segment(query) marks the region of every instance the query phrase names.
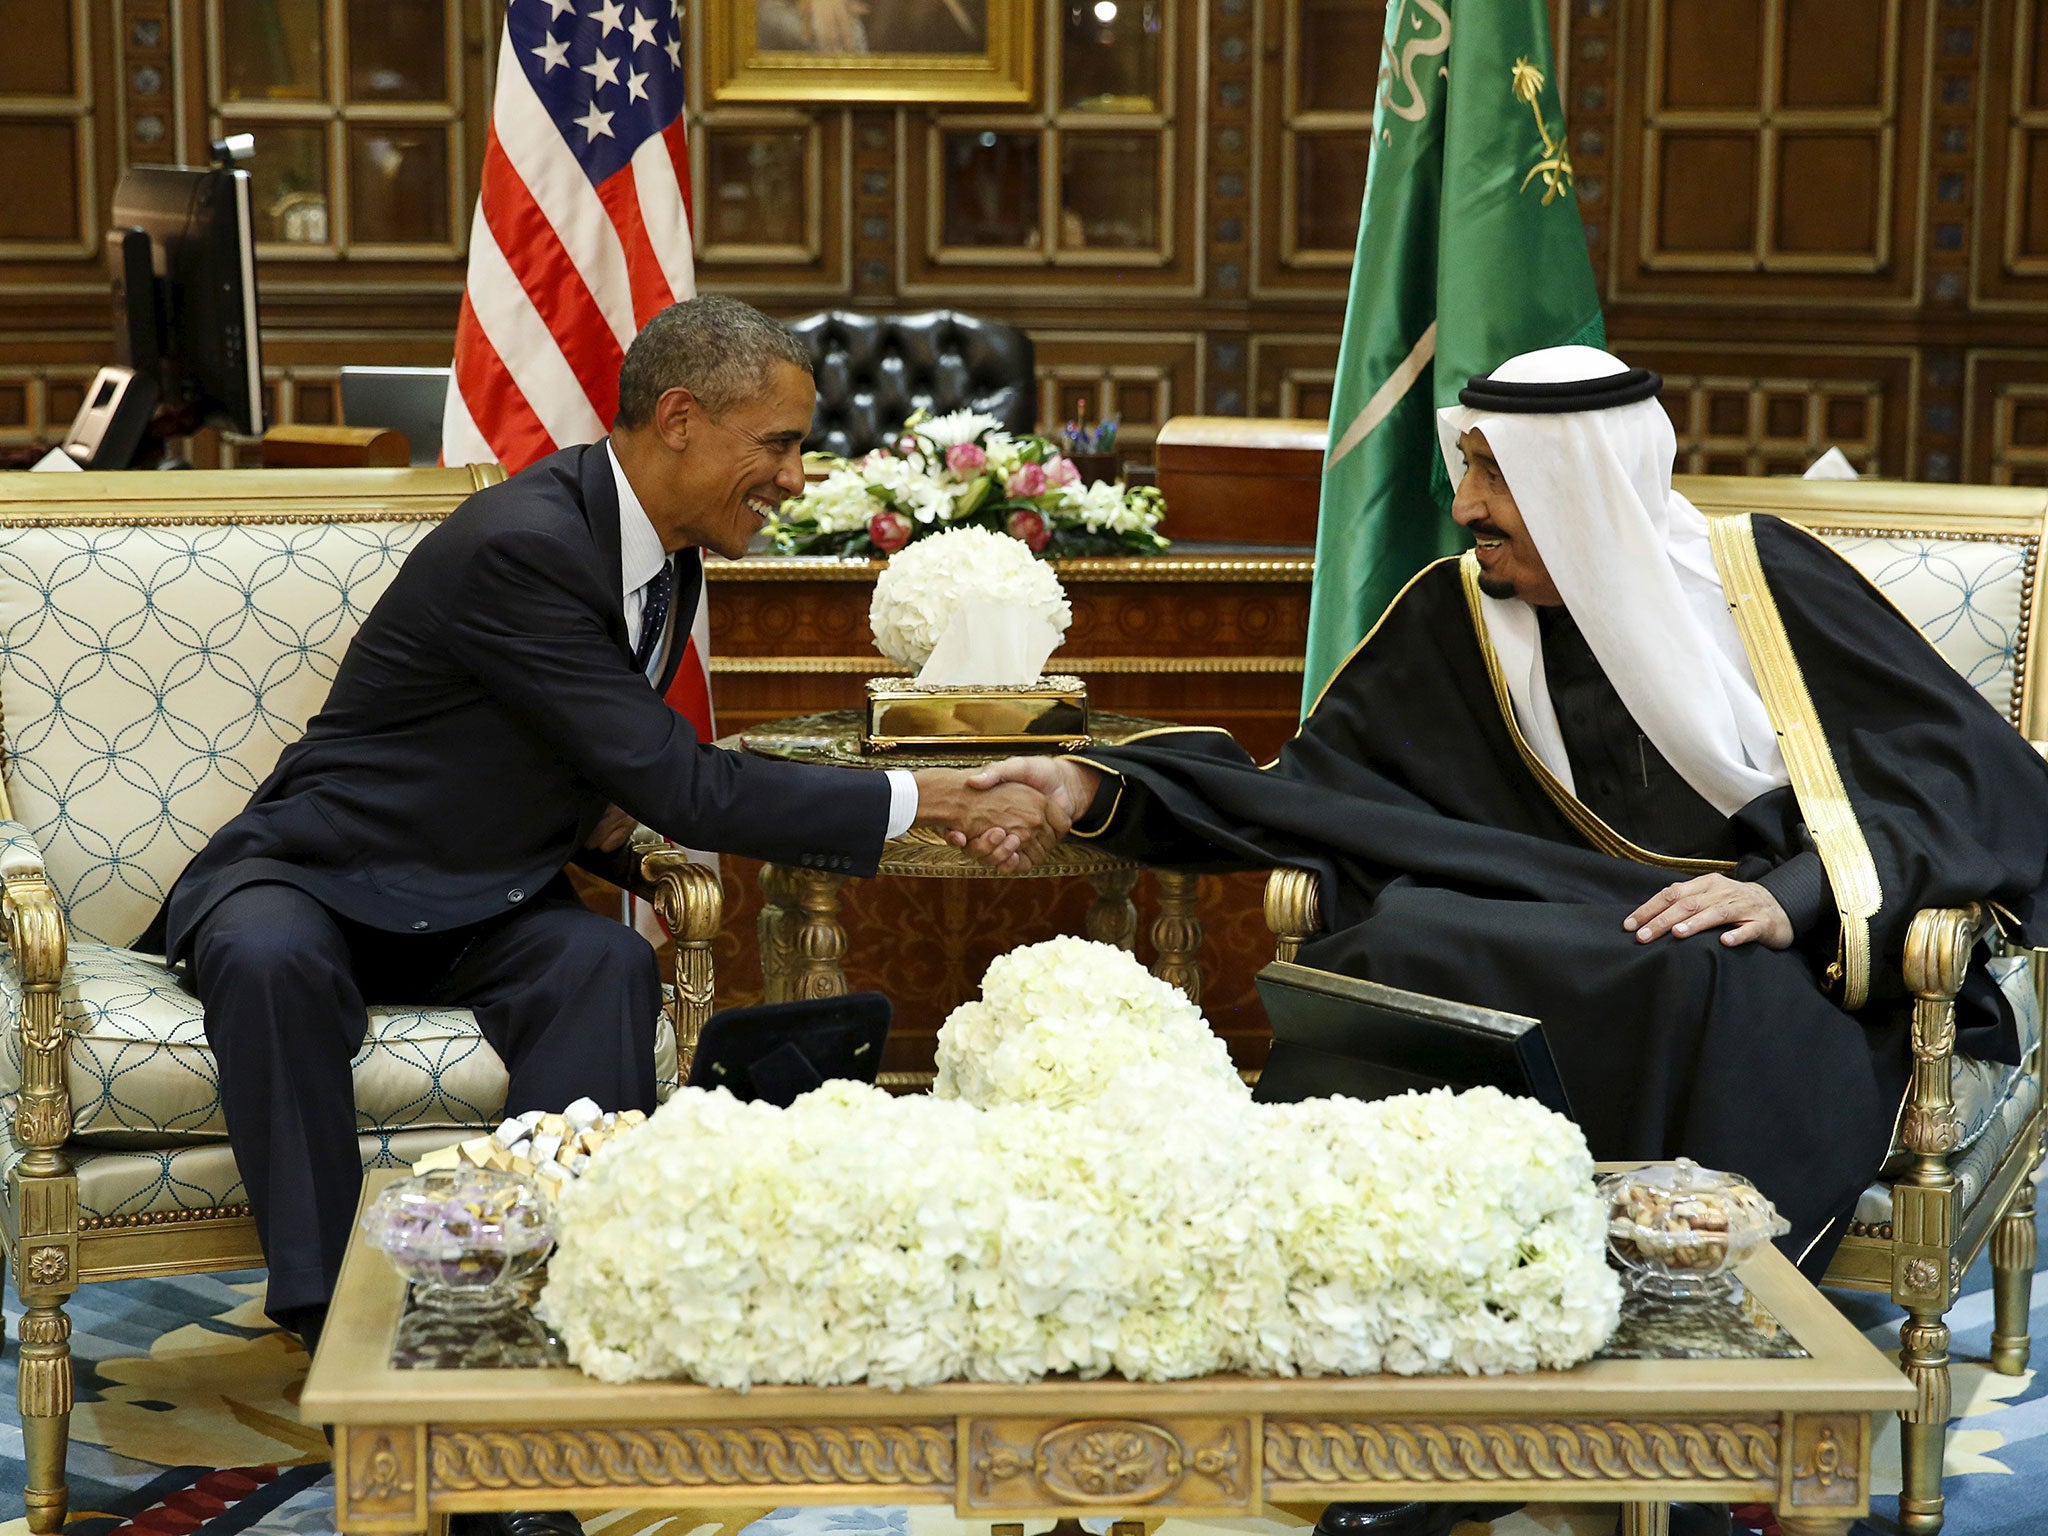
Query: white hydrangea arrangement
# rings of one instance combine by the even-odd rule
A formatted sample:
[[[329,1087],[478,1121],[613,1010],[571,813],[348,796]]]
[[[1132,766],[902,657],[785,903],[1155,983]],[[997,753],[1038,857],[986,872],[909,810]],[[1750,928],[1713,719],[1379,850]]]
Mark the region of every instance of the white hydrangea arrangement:
[[[833,1081],[784,1111],[687,1088],[562,1192],[555,1215],[559,1241],[541,1306],[583,1370],[608,1381],[679,1377],[741,1390],[754,1383],[919,1385],[954,1379],[1024,1382],[1059,1373],[1162,1381],[1209,1374],[1489,1373],[1567,1367],[1592,1355],[1614,1331],[1621,1284],[1604,1259],[1605,1213],[1580,1131],[1535,1103],[1487,1090],[1259,1107],[1191,1003],[1112,947],[1064,939],[1019,950],[991,965],[981,1000],[956,1010],[941,1032],[934,1094],[900,1099],[864,1085]]]
[[[1037,616],[1063,637],[1073,615],[1061,583],[1050,566],[1036,559],[1020,541],[976,527],[963,527],[918,542],[894,554],[877,579],[870,607],[870,624],[881,654],[914,670],[922,667],[955,615],[962,611],[1014,606]]]

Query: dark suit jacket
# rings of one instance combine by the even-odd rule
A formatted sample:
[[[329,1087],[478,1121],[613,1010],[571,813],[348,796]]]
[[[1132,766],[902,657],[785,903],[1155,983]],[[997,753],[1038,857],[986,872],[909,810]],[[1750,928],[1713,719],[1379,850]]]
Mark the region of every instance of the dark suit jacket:
[[[616,490],[603,443],[559,451],[508,481],[475,494],[418,544],[350,644],[324,706],[241,814],[220,829],[182,874],[141,946],[182,958],[197,922],[223,897],[246,884],[275,881],[296,885],[340,915],[384,931],[431,933],[483,921],[538,895],[582,847],[609,802],[688,846],[863,875],[875,872],[891,802],[884,775],[751,757],[705,744],[634,667],[621,607],[622,567]],[[690,614],[702,566],[680,560],[675,612]]]

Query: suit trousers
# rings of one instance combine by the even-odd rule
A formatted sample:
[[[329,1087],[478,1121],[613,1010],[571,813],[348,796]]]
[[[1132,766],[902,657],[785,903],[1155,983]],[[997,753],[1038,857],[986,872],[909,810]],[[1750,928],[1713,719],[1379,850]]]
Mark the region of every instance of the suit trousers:
[[[550,890],[514,913],[460,930],[424,935],[388,932],[343,919],[295,886],[267,882],[240,888],[216,904],[194,932],[192,971],[216,1061],[227,1127],[270,1271],[266,1310],[280,1322],[329,1302],[359,1202],[362,1175],[350,1064],[366,1038],[368,1004],[471,1008],[484,1037],[509,1070],[506,1113],[556,1109],[586,1095],[608,1110],[655,1109],[653,1048],[662,989],[654,951],[639,933]]]

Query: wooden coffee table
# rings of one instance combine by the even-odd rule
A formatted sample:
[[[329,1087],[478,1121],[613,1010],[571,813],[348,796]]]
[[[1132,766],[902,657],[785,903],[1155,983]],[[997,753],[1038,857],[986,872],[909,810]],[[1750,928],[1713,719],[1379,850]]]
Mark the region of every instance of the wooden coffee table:
[[[1051,1380],[1024,1386],[960,1383],[900,1392],[857,1387],[760,1387],[744,1393],[665,1381],[611,1386],[561,1364],[429,1369],[392,1363],[408,1304],[401,1277],[357,1235],[301,1402],[303,1417],[335,1426],[337,1525],[344,1533],[425,1532],[456,1510],[933,1502],[994,1526],[1046,1515],[1256,1514],[1265,1501],[1429,1500],[1621,1503],[1624,1536],[1663,1536],[1667,1500],[1774,1504],[1787,1536],[1842,1532],[1868,1508],[1872,1415],[1912,1406],[1913,1387],[1776,1252],[1768,1249],[1742,1269],[1749,1308],[1724,1307],[1712,1329],[1673,1309],[1630,1317],[1621,1348],[1643,1355],[1692,1348],[1690,1358],[1600,1358],[1569,1371],[1485,1377],[1211,1378],[1164,1384]],[[365,1200],[399,1174],[387,1170],[367,1177]],[[418,1314],[404,1335],[418,1349]]]

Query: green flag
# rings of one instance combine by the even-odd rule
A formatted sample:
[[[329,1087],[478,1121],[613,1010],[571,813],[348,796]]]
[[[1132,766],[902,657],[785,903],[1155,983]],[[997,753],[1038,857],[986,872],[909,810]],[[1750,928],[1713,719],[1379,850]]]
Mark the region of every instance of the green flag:
[[[1390,0],[1363,213],[1347,308],[1322,486],[1304,699],[1304,710],[1415,571],[1468,542],[1448,517],[1451,491],[1437,448],[1434,408],[1453,403],[1466,381],[1518,353],[1564,343],[1604,344],[1604,331],[1573,184],[1544,0]]]

